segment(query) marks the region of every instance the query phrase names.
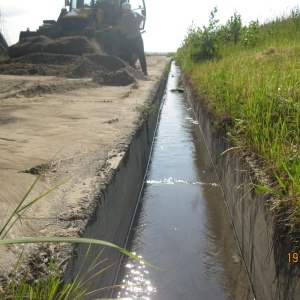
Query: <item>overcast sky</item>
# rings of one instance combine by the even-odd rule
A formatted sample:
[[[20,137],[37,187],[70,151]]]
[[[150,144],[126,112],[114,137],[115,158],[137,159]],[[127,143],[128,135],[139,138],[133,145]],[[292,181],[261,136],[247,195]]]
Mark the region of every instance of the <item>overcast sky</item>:
[[[254,0],[250,1],[236,0],[216,0],[210,1],[188,0],[179,1],[169,0],[146,0],[147,16],[146,31],[143,35],[146,51],[151,52],[175,51],[180,45],[186,33],[188,26],[194,22],[198,26],[208,25],[209,14],[216,5],[218,9],[217,17],[222,25],[236,12],[242,16],[243,23],[247,25],[249,21],[258,19],[261,22],[279,17],[286,13],[299,4],[299,0]],[[61,9],[64,7],[64,0],[0,0],[0,8],[3,21],[0,25],[7,38],[9,45],[18,42],[19,32],[28,28],[35,30],[42,24],[42,20],[47,19],[57,19]]]

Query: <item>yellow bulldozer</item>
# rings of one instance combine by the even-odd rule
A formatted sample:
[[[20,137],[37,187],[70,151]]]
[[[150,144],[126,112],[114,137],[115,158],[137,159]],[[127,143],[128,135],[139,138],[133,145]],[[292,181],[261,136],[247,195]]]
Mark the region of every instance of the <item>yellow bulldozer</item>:
[[[61,11],[57,20],[44,20],[42,25],[35,31],[26,30],[20,32],[19,41],[28,38],[43,36],[53,39],[63,37],[84,36],[88,38],[93,39],[99,44],[104,51],[117,56],[121,56],[122,52],[122,36],[118,30],[111,30],[111,27],[118,25],[122,16],[122,4],[130,1],[122,0],[65,0],[65,6]],[[131,0],[130,2],[133,11],[146,16],[146,11],[145,0]],[[144,30],[145,25],[145,21],[140,24],[140,31]]]

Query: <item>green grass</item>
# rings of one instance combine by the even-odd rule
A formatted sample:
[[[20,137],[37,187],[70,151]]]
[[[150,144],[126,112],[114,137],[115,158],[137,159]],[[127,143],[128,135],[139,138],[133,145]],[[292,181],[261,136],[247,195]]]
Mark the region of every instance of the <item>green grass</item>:
[[[215,59],[195,61],[189,54],[196,51],[191,46],[191,39],[185,41],[176,54],[176,61],[197,91],[199,98],[203,100],[215,117],[217,127],[224,124],[233,141],[239,146],[247,149],[249,153],[253,153],[263,162],[266,173],[277,183],[276,189],[264,187],[265,191],[278,195],[281,200],[275,204],[277,208],[284,206],[289,212],[289,218],[295,228],[300,225],[300,91],[300,8],[295,8],[291,13],[266,24],[260,25],[252,35],[252,43],[245,43],[245,37],[249,37],[249,28],[242,28],[239,42],[235,44],[222,40],[219,28],[214,31],[212,37],[216,37],[219,53]],[[260,183],[260,188],[265,184]]]

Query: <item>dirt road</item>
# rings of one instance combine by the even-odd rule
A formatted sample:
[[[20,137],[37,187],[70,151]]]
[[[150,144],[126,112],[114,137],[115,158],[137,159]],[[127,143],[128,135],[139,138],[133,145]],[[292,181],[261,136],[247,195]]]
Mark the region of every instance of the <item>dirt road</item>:
[[[140,109],[152,99],[170,58],[162,56],[147,57],[149,74],[148,78],[142,77],[132,84],[120,86],[101,86],[94,80],[87,78],[74,79],[44,76],[22,76],[0,75],[0,222],[7,218],[25,194],[35,179],[37,174],[42,174],[38,182],[30,194],[26,203],[68,179],[63,185],[29,209],[13,227],[7,237],[45,235],[76,236],[82,229],[94,204],[88,200],[92,191],[104,185],[110,175],[111,170],[116,167],[140,122]],[[6,274],[21,249],[16,247],[8,250],[0,246],[0,273]],[[73,228],[64,221],[74,217],[77,221]]]

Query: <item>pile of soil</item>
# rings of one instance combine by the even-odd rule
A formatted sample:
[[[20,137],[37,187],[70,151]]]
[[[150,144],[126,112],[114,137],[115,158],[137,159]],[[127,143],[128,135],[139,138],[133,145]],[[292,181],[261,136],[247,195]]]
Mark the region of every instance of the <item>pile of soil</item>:
[[[51,39],[45,36],[41,36],[37,37],[27,38],[21,40],[16,44],[9,47],[8,54],[10,58],[16,58],[33,53],[42,53],[63,54],[78,55],[82,55],[86,53],[93,53],[102,52],[95,42],[94,43],[89,40],[85,37],[81,36],[71,37],[64,37],[55,39]]]
[[[134,83],[136,79],[145,79],[144,75],[139,71],[135,70],[122,60],[115,56],[105,54],[100,48],[95,41],[82,37],[66,37],[53,40],[42,35],[41,37],[27,38],[14,45],[9,48],[10,59],[0,63],[0,74],[15,75],[29,75],[52,76],[71,78],[93,78],[94,82],[103,85],[122,86]]]

